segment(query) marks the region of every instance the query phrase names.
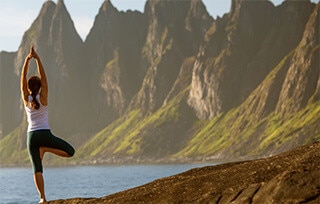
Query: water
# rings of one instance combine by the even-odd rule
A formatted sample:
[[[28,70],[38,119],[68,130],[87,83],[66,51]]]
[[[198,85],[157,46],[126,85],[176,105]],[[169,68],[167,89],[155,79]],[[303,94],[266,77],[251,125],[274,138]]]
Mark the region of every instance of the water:
[[[48,200],[62,199],[79,197],[84,198],[97,197],[101,197],[130,188],[138,186],[152,181],[156,179],[176,174],[197,167],[206,166],[210,164],[181,164],[179,165],[141,165],[119,166],[90,166],[68,167],[46,168],[44,170],[45,188],[46,195]],[[33,173],[31,168],[0,168],[0,204],[27,204],[35,203],[39,200],[37,191],[34,184],[33,177]]]

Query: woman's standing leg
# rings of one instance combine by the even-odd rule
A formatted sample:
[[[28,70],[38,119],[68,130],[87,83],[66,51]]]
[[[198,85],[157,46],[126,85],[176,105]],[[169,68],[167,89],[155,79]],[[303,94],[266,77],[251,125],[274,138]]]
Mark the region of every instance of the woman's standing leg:
[[[32,132],[28,132],[27,136],[28,138],[27,142],[28,150],[31,162],[34,172],[34,179],[35,185],[40,197],[40,202],[38,203],[46,203],[46,200],[44,186],[44,181],[42,173],[43,171],[42,162],[42,158],[40,158],[40,149],[38,146],[38,140],[41,136],[38,131],[34,131]]]
[[[34,174],[34,181],[36,185],[36,187],[39,193],[40,197],[40,202],[38,203],[45,203],[46,201],[44,189],[44,181],[43,177],[42,172],[37,172],[35,173]]]

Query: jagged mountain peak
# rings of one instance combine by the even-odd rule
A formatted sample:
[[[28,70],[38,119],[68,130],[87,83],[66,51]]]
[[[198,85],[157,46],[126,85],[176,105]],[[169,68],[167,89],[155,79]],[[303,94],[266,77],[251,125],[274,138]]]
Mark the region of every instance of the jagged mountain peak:
[[[111,1],[112,0],[105,0],[100,8],[99,13],[104,12],[117,11],[117,10],[113,5]]]
[[[69,14],[65,5],[64,0],[58,0],[56,6],[56,10],[59,11],[67,12]]]
[[[58,0],[57,3],[57,5],[62,5],[63,4],[64,6],[64,0]]]
[[[49,40],[51,40],[53,45],[54,43],[55,45],[54,41],[61,37],[63,32],[74,39],[72,40],[82,41],[79,35],[76,30],[72,19],[65,5],[63,0],[58,0],[54,13],[52,17],[51,24]]]
[[[49,14],[47,13],[53,10],[54,10],[54,13],[60,13],[66,15],[71,19],[71,18],[64,2],[64,0],[58,0],[56,4],[53,0],[49,0],[44,2],[42,7],[38,16],[38,18],[42,18],[43,16]]]
[[[63,42],[58,39],[65,35],[61,33],[64,32],[74,40],[80,42],[82,41],[80,37],[75,28],[74,24],[68,11],[65,5],[63,0],[60,0],[56,3],[52,1],[46,1],[43,5],[36,19],[25,33],[20,46],[18,52],[15,62],[15,66],[18,70],[21,67],[24,59],[23,58],[28,52],[31,45],[35,46],[40,54],[44,52],[44,45],[53,44],[57,44],[57,42]]]
[[[40,11],[40,15],[38,16],[41,16],[41,14],[46,13],[48,9],[54,9],[56,5],[55,2],[51,1],[45,1],[43,5],[42,6],[41,10]]]
[[[182,1],[157,1],[153,0],[151,1],[147,1],[145,7],[145,13],[149,16],[157,16],[160,21],[164,23],[166,23],[170,21],[180,21],[190,15],[196,16],[203,15],[203,13],[207,13],[204,6],[202,1],[200,0]]]
[[[15,65],[16,73],[19,74],[24,61],[24,57],[26,56],[29,51],[30,46],[33,45],[37,48],[37,51],[41,53],[42,46],[39,46],[42,44],[38,41],[45,36],[47,36],[44,38],[48,39],[47,35],[48,31],[47,31],[49,28],[51,24],[52,17],[56,7],[56,4],[52,1],[46,1],[43,5],[37,17],[30,27],[24,34],[15,59]]]
[[[246,13],[261,12],[267,11],[273,8],[275,6],[268,0],[253,1],[241,0],[232,0],[230,13],[229,14],[230,17],[229,18],[233,21],[239,19],[237,18],[246,17]]]

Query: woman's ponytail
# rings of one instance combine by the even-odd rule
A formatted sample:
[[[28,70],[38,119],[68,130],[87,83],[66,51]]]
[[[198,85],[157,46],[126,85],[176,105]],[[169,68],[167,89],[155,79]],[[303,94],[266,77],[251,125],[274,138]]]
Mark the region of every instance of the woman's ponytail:
[[[29,78],[28,83],[28,87],[31,92],[32,99],[31,103],[31,107],[34,109],[38,109],[40,108],[40,104],[36,97],[39,92],[41,86],[41,82],[40,78],[36,76],[33,76]]]
[[[32,96],[31,107],[38,110],[40,108],[40,104],[36,98],[37,94],[37,93],[32,92],[31,95]]]

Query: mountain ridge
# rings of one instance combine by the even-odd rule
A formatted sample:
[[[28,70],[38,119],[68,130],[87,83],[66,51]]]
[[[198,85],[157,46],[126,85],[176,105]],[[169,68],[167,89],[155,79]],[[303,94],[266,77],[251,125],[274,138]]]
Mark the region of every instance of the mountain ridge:
[[[287,1],[276,7],[268,1],[256,2],[232,0],[231,12],[221,18],[212,19],[201,1],[197,0],[172,2],[168,1],[146,1],[144,13],[135,11],[119,12],[109,0],[103,3],[87,38],[84,43],[76,31],[72,20],[62,0],[57,3],[49,2],[44,3],[39,15],[25,34],[18,51],[14,53],[1,52],[1,78],[1,96],[0,139],[1,165],[11,165],[15,163],[28,163],[27,157],[13,153],[17,143],[21,152],[26,152],[25,141],[26,123],[18,89],[20,68],[31,44],[35,44],[48,74],[50,98],[50,125],[57,135],[67,139],[76,146],[78,152],[72,162],[75,164],[90,163],[181,162],[199,160],[234,160],[244,158],[255,158],[278,153],[305,144],[320,140],[319,119],[320,98],[319,47],[319,3]],[[54,164],[65,163],[49,157],[45,162]],[[14,87],[9,91],[4,91],[8,83]],[[3,78],[2,76],[13,76],[12,80]],[[13,112],[17,112],[11,117],[7,116]],[[3,98],[9,99],[5,104]]]

